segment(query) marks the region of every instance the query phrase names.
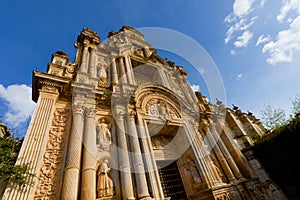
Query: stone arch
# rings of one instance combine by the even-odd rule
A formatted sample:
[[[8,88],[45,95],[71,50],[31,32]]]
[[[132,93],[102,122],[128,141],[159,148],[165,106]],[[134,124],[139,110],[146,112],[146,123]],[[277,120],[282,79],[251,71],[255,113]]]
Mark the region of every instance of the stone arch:
[[[165,87],[161,85],[150,84],[146,84],[144,85],[139,87],[135,92],[133,96],[133,99],[137,108],[143,113],[143,114],[148,115],[152,113],[149,113],[149,106],[153,105],[157,105],[156,107],[158,111],[158,115],[162,114],[164,114],[159,112],[159,108],[158,106],[161,105],[165,111],[169,119],[175,118],[180,119],[182,118],[182,114],[183,108],[186,108],[187,106],[183,100],[179,97],[172,91]]]

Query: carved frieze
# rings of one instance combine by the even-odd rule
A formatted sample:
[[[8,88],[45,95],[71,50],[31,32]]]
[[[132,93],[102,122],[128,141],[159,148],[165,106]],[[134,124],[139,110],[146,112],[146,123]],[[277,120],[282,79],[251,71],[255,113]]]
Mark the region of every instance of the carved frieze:
[[[39,182],[35,194],[34,199],[58,199],[60,192],[60,186],[58,183],[60,182],[62,171],[62,163],[64,159],[64,149],[66,142],[67,137],[66,136],[66,124],[68,117],[69,110],[62,108],[57,108],[54,113],[54,117],[52,122],[52,126],[49,132],[49,137],[48,141],[46,145],[46,149],[43,158],[42,165],[40,169],[39,176],[38,174]]]

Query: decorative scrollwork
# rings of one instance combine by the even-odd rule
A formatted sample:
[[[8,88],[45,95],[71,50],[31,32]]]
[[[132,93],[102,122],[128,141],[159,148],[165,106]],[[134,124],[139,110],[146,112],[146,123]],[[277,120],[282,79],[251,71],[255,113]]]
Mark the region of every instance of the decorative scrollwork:
[[[59,184],[55,184],[60,181],[60,175],[62,172],[63,150],[66,142],[66,133],[65,135],[67,118],[69,110],[61,108],[57,108],[54,113],[54,117],[52,122],[52,126],[49,132],[49,138],[47,143],[45,152],[43,158],[42,166],[39,173],[39,183],[36,190],[34,199],[57,199],[58,197]]]

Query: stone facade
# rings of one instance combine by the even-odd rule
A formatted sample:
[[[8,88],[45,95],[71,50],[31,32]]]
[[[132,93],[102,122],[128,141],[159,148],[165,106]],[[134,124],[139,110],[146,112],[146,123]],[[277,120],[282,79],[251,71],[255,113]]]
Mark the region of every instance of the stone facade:
[[[28,129],[18,160],[18,164],[29,163],[32,173],[36,174],[28,186],[20,188],[10,183],[5,192],[3,200],[48,199],[76,200],[111,199],[125,200],[144,199],[153,199],[157,200],[170,199],[208,200],[251,199],[286,199],[278,187],[274,184],[248,149],[256,138],[264,135],[264,129],[260,122],[250,113],[244,113],[236,107],[232,109],[226,108],[220,100],[214,106],[199,92],[194,93],[188,84],[186,71],[181,67],[158,56],[155,49],[145,41],[143,35],[132,27],[124,26],[117,32],[109,32],[107,43],[102,42],[96,32],[86,28],[82,30],[75,44],[77,51],[74,63],[69,60],[68,55],[59,50],[53,54],[46,73],[33,71],[33,100],[37,102],[37,106]]]

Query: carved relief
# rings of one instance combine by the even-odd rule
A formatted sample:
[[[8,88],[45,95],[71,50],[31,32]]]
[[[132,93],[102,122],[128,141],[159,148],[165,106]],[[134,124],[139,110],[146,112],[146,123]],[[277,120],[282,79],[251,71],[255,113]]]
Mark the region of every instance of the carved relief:
[[[153,136],[151,139],[153,149],[162,149],[172,141],[173,137],[174,136],[162,135],[155,135],[157,136]]]
[[[146,111],[146,115],[147,114],[151,116],[156,116],[161,118],[170,119],[178,119],[180,118],[180,114],[177,111],[173,106],[169,104],[164,101],[157,99],[152,99],[148,101],[145,106]]]
[[[109,176],[110,169],[108,165],[108,160],[106,159],[104,159],[102,163],[100,165],[97,172],[97,194],[98,198],[114,196],[113,182]]]
[[[108,82],[107,79],[107,73],[105,69],[105,65],[103,63],[99,63],[97,67],[97,75],[99,79],[98,83],[98,87],[107,87]]]
[[[198,169],[194,160],[189,158],[188,158],[185,164],[183,165],[185,165],[185,169],[190,176],[191,181],[192,179],[193,184],[198,184],[202,183],[201,177]]]
[[[215,195],[214,194],[214,198],[217,200],[230,200],[231,199],[228,193],[226,191]]]
[[[259,200],[263,200],[267,199],[264,191],[261,185],[260,184],[256,184],[250,187],[248,187],[249,193],[252,195],[250,196],[254,196],[257,197],[255,198]]]
[[[97,129],[97,144],[100,148],[100,149],[105,151],[109,151],[110,149],[111,142],[112,142],[110,129],[111,125],[108,123],[106,123],[104,119],[100,119],[99,122],[96,127]]]
[[[67,66],[67,71],[68,73],[72,74],[76,71],[76,67],[74,65],[71,65]]]
[[[57,108],[54,113],[54,117],[52,123],[52,128],[50,129],[48,141],[46,145],[46,149],[43,158],[43,163],[39,173],[39,183],[36,190],[34,199],[58,199],[59,197],[60,185],[58,184],[60,181],[62,170],[62,163],[64,155],[64,148],[66,141],[66,124],[69,110],[61,108]]]

